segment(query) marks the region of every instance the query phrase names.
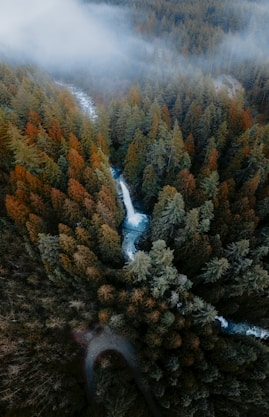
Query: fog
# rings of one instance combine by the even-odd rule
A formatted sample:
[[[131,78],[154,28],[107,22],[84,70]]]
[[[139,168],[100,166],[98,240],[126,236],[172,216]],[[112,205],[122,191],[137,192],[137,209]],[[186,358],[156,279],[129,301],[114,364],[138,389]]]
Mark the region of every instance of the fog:
[[[213,55],[189,57],[187,58],[175,53],[175,47],[164,39],[153,39],[150,43],[142,40],[133,30],[131,11],[127,8],[97,4],[86,3],[81,0],[0,0],[0,58],[14,61],[18,63],[28,63],[40,65],[47,70],[57,72],[75,72],[81,70],[90,74],[104,74],[108,80],[112,72],[120,78],[122,74],[127,78],[141,74],[156,77],[165,76],[169,77],[176,72],[185,72],[192,75],[197,71],[210,72],[214,68],[228,70],[227,62],[231,64],[247,58],[259,62],[267,61],[269,56],[269,2],[264,0],[223,0],[226,4],[231,13],[231,18],[238,20],[238,31],[224,34],[221,42]]]
[[[120,66],[128,65],[138,56],[143,48],[143,42],[135,37],[132,33],[128,10],[114,6],[87,4],[83,4],[78,0],[47,0],[43,1],[31,0],[0,0],[1,13],[0,18],[0,53],[2,57],[22,62],[28,62],[39,65],[49,70],[70,70],[90,65],[96,68],[107,65]]]
[[[199,77],[201,73],[217,75],[223,72],[228,73],[231,71],[236,78],[236,69],[245,65],[246,61],[251,62],[253,66],[257,66],[267,64],[269,68],[269,0],[223,0],[223,8],[226,14],[223,18],[224,21],[230,18],[237,29],[232,31],[223,32],[218,45],[205,53],[185,56],[179,54],[175,55],[175,49],[173,44],[168,45],[161,40],[156,44],[155,57],[158,55],[160,58],[159,62],[152,59],[147,68],[154,74],[154,68],[160,71],[158,73],[166,74],[168,77],[176,71],[187,74],[192,77],[198,76]]]
[[[221,54],[230,55],[234,61],[238,61],[247,59],[259,62],[266,62],[269,57],[269,2],[264,0],[250,1],[235,0],[232,5],[233,14],[236,18],[240,19],[242,28],[238,32],[226,34],[220,47]]]

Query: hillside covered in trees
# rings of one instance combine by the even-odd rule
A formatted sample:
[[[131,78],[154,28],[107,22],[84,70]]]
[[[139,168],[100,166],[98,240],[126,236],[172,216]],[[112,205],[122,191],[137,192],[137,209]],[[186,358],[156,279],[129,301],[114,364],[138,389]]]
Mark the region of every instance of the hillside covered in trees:
[[[162,417],[267,417],[269,413],[269,341],[248,335],[224,333],[216,316],[222,316],[235,322],[248,322],[269,330],[269,172],[268,67],[261,56],[245,56],[224,46],[226,34],[234,38],[249,25],[249,12],[257,3],[239,1],[237,5],[227,0],[195,1],[142,1],[108,1],[109,5],[128,8],[134,30],[142,40],[157,47],[149,53],[147,64],[130,73],[108,79],[104,72],[92,74],[85,70],[61,75],[92,94],[96,104],[98,117],[91,119],[81,110],[70,91],[54,81],[55,74],[49,74],[34,66],[0,62],[0,331],[0,414],[5,417],[60,416],[137,417],[157,415],[143,391],[148,389],[158,412]],[[89,396],[84,368],[87,334],[98,323],[133,344],[143,379],[142,390],[123,358],[112,351],[101,353],[94,367],[97,403]],[[133,260],[125,260],[122,249],[122,226],[125,210],[111,171],[112,166],[122,172],[134,198],[150,217],[150,227],[137,244],[137,252]]]

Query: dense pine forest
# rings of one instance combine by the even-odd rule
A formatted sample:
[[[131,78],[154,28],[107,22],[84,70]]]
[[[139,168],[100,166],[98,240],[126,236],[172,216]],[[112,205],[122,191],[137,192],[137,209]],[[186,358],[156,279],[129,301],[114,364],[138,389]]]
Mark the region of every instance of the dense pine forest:
[[[251,14],[258,7],[254,1],[188,0],[174,1],[162,0],[110,1],[104,3],[128,10],[133,32],[152,50],[141,51],[140,61],[119,73],[95,72],[82,68],[75,73],[49,73],[35,65],[15,63],[7,59],[0,62],[0,349],[0,414],[6,417],[96,417],[248,417],[269,415],[269,341],[254,336],[224,332],[215,316],[222,316],[234,322],[247,322],[269,330],[269,68],[260,50],[246,52],[229,46],[225,39],[234,39],[249,26]],[[133,200],[149,215],[151,225],[138,242],[134,259],[127,260],[122,251],[122,226],[125,216],[125,209],[111,170],[112,165],[121,172],[129,186]],[[134,376],[131,368],[121,355],[104,347],[94,364],[95,400],[88,389],[84,365],[87,345],[97,325],[133,344],[140,377]],[[97,117],[92,119],[82,111],[71,92],[54,80],[61,77],[64,82],[78,85],[92,96],[96,106]],[[264,28],[257,26],[255,32],[257,37]]]

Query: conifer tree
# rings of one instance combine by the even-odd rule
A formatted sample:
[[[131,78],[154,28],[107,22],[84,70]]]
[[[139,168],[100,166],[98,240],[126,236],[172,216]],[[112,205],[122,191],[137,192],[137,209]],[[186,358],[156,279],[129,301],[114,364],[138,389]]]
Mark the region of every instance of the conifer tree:
[[[185,217],[185,204],[182,195],[174,191],[177,191],[171,187],[166,186],[159,194],[159,199],[154,210],[152,222],[152,236],[153,240],[158,240],[156,239],[162,238],[166,240],[171,237],[176,227],[179,227],[182,222],[183,224]],[[167,195],[170,192],[174,193],[171,197]]]
[[[117,263],[121,260],[121,251],[120,238],[117,232],[108,225],[106,224],[102,224],[99,231],[98,230],[98,235],[99,253],[102,259],[107,262],[112,262],[112,264]]]
[[[142,134],[141,130],[136,130],[134,138],[130,145],[129,145],[125,160],[124,169],[124,175],[127,179],[130,184],[135,188],[139,186],[141,182],[141,178],[146,165],[146,161],[145,156],[147,148],[146,143],[146,138]]]
[[[14,154],[14,159],[16,164],[24,166],[28,170],[33,173],[39,173],[41,170],[41,155],[35,145],[31,145],[27,144],[26,138],[22,136],[20,132],[15,126],[11,126],[8,133],[9,137],[9,147]]]
[[[133,260],[129,262],[126,268],[129,274],[134,275],[135,277],[135,281],[133,282],[142,282],[147,280],[150,274],[150,268],[151,264],[150,257],[142,251],[138,251],[135,256]]]

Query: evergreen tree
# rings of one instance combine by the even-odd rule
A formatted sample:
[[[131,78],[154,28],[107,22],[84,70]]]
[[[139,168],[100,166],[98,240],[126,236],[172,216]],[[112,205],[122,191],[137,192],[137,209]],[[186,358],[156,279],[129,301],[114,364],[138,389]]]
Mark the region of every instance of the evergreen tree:
[[[146,138],[142,134],[141,130],[136,130],[134,138],[130,145],[129,145],[125,160],[124,171],[124,175],[127,179],[130,184],[136,189],[140,184],[144,169],[146,165],[146,161],[145,157],[147,148],[146,143]]]

